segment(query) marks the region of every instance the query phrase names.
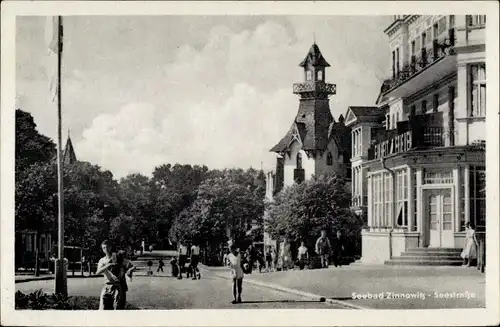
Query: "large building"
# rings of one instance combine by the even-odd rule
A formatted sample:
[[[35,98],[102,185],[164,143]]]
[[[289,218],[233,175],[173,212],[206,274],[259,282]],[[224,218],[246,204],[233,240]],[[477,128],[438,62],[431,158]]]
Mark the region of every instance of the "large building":
[[[392,77],[383,83],[375,106],[348,108],[345,123],[352,131],[352,196],[353,210],[367,215],[367,226],[362,235],[362,262],[384,262],[408,250],[422,248],[455,249],[464,247],[465,222],[472,222],[478,231],[485,231],[485,116],[486,112],[485,15],[428,16],[416,15],[397,15],[385,30],[389,40],[392,62]]]
[[[350,179],[350,165],[351,147],[350,132],[344,123],[344,118],[341,114],[336,122],[331,113],[328,98],[336,93],[336,86],[326,82],[326,68],[330,66],[322,54],[318,46],[313,43],[304,60],[299,65],[304,71],[304,81],[293,85],[293,93],[299,96],[299,107],[290,128],[284,137],[270,150],[277,155],[276,171],[268,173],[266,195],[267,201],[272,201],[274,195],[284,187],[307,180],[314,176],[331,173],[336,173]],[[265,244],[270,243],[269,238],[265,234]]]

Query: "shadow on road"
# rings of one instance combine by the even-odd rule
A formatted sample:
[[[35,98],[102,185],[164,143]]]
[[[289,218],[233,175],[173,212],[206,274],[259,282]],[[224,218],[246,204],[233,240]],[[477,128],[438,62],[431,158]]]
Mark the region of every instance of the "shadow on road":
[[[345,301],[349,300],[353,300],[353,298],[351,297],[331,297],[328,299],[336,300]]]

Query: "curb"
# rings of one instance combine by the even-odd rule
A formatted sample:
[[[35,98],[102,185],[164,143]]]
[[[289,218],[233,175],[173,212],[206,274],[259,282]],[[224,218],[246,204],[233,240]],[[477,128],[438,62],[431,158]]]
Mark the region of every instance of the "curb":
[[[56,279],[55,278],[55,276],[45,276],[43,277],[35,277],[23,279],[15,280],[15,283],[21,283],[37,281],[52,280]],[[67,275],[67,279],[74,279],[81,278],[79,279],[98,278],[103,276],[101,275],[81,276],[77,276]]]
[[[352,304],[342,301],[328,298],[324,296],[319,295],[294,289],[283,287],[279,285],[267,283],[246,279],[244,277],[243,281],[246,283],[267,288],[297,295],[304,297],[310,298],[317,301],[342,306],[350,309],[365,310],[370,309],[370,308]],[[216,271],[212,269],[207,268],[203,265],[198,265],[203,269],[209,271],[215,272],[216,276],[223,279],[229,279],[229,277],[223,275]]]

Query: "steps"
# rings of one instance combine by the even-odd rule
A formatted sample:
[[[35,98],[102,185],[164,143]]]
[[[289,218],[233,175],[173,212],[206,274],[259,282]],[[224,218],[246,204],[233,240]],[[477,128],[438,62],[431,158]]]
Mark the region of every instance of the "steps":
[[[404,252],[398,257],[393,257],[389,260],[385,261],[385,265],[396,265],[419,266],[459,266],[463,264],[463,260],[460,256],[462,249],[458,248],[414,248]]]

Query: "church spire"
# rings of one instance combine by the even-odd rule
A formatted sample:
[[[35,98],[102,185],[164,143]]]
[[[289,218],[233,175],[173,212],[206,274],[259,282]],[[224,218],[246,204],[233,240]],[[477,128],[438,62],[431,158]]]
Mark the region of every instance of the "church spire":
[[[70,136],[70,130],[68,130],[68,137],[65,149],[64,148],[63,159],[63,164],[67,165],[68,164],[72,164],[76,162],[77,162],[76,154],[75,153]]]

